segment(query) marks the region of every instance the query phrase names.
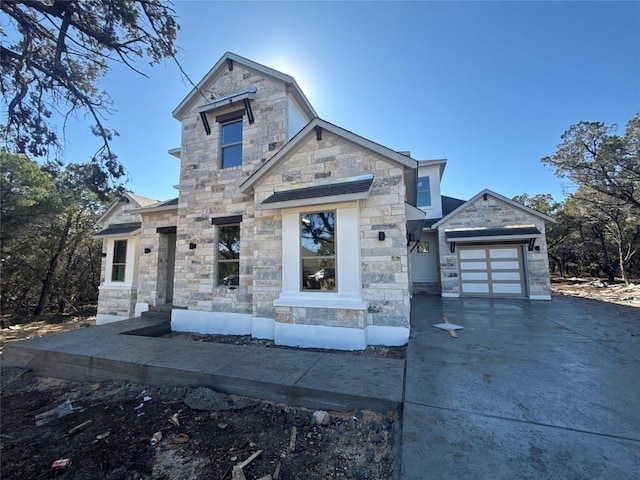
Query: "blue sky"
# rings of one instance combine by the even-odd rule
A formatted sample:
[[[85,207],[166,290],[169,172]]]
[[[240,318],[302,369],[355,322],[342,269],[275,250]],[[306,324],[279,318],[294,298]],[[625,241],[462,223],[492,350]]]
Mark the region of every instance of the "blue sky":
[[[564,130],[581,120],[620,124],[621,135],[627,122],[640,108],[640,2],[225,2],[177,0],[175,6],[181,28],[178,38],[179,60],[193,81],[197,83],[227,50],[294,76],[321,118],[396,150],[410,150],[416,159],[448,158],[442,185],[442,194],[467,199],[486,187],[509,197],[522,193],[550,193],[560,201],[567,185],[539,161],[554,152]],[[166,151],[180,145],[180,126],[170,113],[191,90],[173,63],[145,69],[151,78],[142,77],[117,65],[101,84],[114,100],[115,113],[107,122],[121,134],[113,144],[131,179],[126,187],[141,195],[159,199],[175,197],[180,163]],[[97,146],[83,118],[67,123],[66,161],[85,162]]]

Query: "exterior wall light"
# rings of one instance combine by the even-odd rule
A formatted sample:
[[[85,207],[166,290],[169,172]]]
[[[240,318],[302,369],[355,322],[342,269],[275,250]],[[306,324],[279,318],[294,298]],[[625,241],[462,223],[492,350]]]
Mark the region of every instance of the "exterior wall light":
[[[189,243],[189,249],[191,250],[196,249],[196,245],[197,247],[196,243]]]
[[[380,241],[384,241],[385,239],[385,232],[383,231],[379,231],[378,234],[378,240]]]

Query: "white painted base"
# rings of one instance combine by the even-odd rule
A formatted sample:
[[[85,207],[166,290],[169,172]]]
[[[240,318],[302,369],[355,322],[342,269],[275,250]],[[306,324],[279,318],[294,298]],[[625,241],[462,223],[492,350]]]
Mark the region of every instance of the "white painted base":
[[[250,335],[257,338],[274,340],[276,344],[295,347],[308,348],[321,348],[345,350],[363,350],[369,345],[399,346],[407,344],[409,336],[409,328],[399,327],[370,326],[365,329],[282,323],[277,322],[273,319],[256,317],[249,314],[244,314],[172,309],[171,330],[207,334]]]
[[[96,325],[101,325],[115,322],[120,321],[126,320],[130,317],[124,317],[115,315],[101,314],[97,314],[96,319]]]
[[[149,310],[149,304],[147,303],[136,303],[134,312],[134,317],[140,317],[142,312],[145,312]]]
[[[444,298],[459,298],[460,296],[460,294],[458,293],[443,293],[440,295]]]
[[[531,300],[552,300],[552,299],[551,295],[530,295],[529,298]]]

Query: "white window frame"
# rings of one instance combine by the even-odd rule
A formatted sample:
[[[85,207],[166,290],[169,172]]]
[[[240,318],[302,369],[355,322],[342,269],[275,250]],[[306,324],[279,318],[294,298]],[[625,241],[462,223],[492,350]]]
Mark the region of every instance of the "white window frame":
[[[278,299],[274,300],[274,306],[353,309],[366,310],[367,302],[362,299],[361,291],[362,287],[360,255],[360,234],[358,201],[345,203],[308,206],[282,210],[282,290]],[[315,212],[335,210],[335,233],[338,244],[336,248],[336,276],[337,291],[321,291],[301,290],[300,280],[302,274],[300,252],[300,214]],[[290,252],[297,252],[294,256]]]
[[[104,274],[104,282],[102,287],[109,288],[114,288],[131,287],[135,285],[137,276],[139,256],[138,251],[140,243],[140,236],[136,235],[131,237],[119,237],[105,238],[106,245],[105,247],[107,255],[106,258],[106,266]],[[127,241],[126,259],[125,268],[125,276],[124,281],[112,281],[112,276],[115,241],[122,240]]]

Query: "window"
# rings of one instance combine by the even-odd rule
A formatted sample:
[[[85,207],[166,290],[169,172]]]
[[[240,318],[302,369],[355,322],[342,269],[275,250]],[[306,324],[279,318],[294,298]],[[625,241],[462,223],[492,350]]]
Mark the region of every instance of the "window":
[[[427,206],[431,206],[430,178],[427,176],[423,177],[418,177],[418,202],[417,206],[420,207]]]
[[[301,290],[336,291],[336,246],[335,223],[335,211],[313,213],[304,213],[300,215],[300,252],[302,277],[301,282]]]
[[[242,130],[243,124],[242,119],[224,124],[222,124],[221,130],[222,168],[227,168],[239,166],[242,164]]]
[[[417,245],[417,252],[420,253],[429,253],[429,242],[419,242]]]
[[[239,285],[239,264],[240,242],[240,225],[226,225],[219,227],[218,250],[218,285]]]
[[[124,282],[125,278],[126,264],[127,240],[115,240],[114,243],[112,270],[111,281],[115,281]]]

